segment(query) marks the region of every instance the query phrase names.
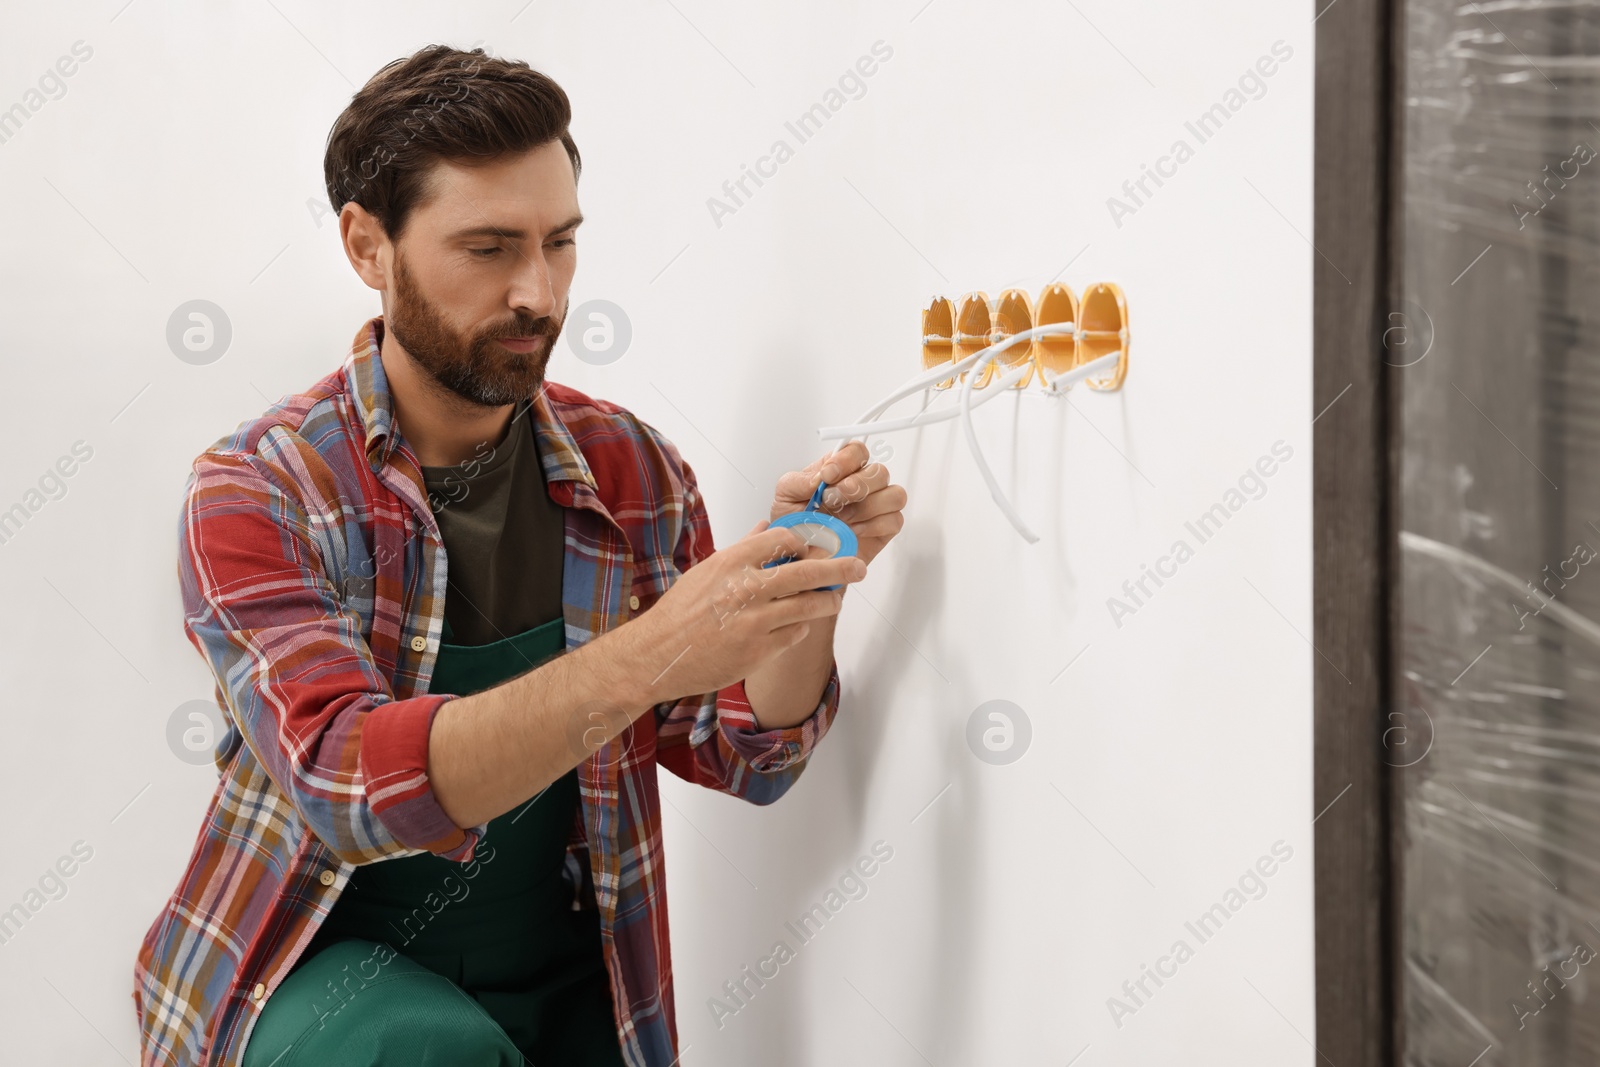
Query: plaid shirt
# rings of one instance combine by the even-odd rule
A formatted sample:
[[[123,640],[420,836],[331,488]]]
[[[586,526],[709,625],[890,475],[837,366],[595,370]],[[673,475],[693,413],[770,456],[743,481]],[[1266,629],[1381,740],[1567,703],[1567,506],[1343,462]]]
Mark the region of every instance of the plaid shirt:
[[[181,880],[137,951],[133,997],[141,1033],[141,1065],[236,1066],[261,1010],[360,864],[429,852],[467,864],[488,824],[459,828],[439,805],[426,770],[430,722],[450,694],[429,694],[446,594],[446,558],[415,456],[396,426],[379,351],[384,325],[380,316],[363,325],[342,367],[219,440],[194,460],[179,521],[179,571],[187,634],[213,672],[226,730],[214,751],[220,777]],[[815,713],[793,729],[758,730],[743,684],[658,705],[579,765],[582,820],[567,853],[600,910],[603,947],[625,1061],[632,1067],[667,1067],[678,1057],[656,766],[759,805],[773,802],[793,784],[836,713],[840,686],[835,663]],[[549,382],[534,400],[535,429],[550,495],[564,510],[563,588],[567,646],[576,647],[651,607],[682,572],[715,550],[693,471],[663,434],[619,406]]]

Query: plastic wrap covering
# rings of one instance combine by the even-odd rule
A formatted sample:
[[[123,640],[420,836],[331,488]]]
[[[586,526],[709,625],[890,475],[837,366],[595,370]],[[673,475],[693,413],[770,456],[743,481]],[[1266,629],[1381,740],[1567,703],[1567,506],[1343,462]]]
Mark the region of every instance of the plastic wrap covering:
[[[1446,1067],[1600,1064],[1600,597],[1600,12],[1600,2],[1405,0],[1403,131],[1403,306],[1392,315],[1384,347],[1400,392],[1400,583],[1397,692],[1384,757],[1397,768],[1401,1043],[1406,1064]]]

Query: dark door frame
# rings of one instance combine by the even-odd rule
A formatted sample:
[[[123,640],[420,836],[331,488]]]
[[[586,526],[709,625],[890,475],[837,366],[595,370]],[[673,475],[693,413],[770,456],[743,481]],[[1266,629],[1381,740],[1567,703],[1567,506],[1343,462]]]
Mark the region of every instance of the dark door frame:
[[[1314,803],[1316,1000],[1318,1060],[1344,1067],[1384,1067],[1399,1062],[1391,821],[1391,779],[1381,755],[1391,693],[1391,598],[1396,576],[1392,450],[1393,388],[1382,341],[1396,308],[1397,90],[1400,85],[1399,0],[1316,0],[1314,259],[1314,566]]]

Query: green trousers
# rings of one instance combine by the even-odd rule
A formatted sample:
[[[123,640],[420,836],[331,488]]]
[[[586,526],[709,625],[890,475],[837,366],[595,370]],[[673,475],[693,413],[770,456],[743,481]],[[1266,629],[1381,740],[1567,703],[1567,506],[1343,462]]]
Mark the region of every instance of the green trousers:
[[[507,1067],[538,1066],[623,1067],[596,912],[574,910],[561,871],[579,801],[575,769],[529,802],[490,821],[473,865],[462,865],[426,853],[359,866],[310,943],[263,1007],[243,1054],[243,1067]],[[564,647],[562,619],[486,645],[452,645],[447,622],[431,690],[464,695],[482,690],[537,665]]]
[[[520,1067],[527,1062],[513,1041],[485,1008],[452,981],[380,943],[346,938],[332,944],[287,977],[274,992],[252,1032],[242,1060],[244,1067]]]

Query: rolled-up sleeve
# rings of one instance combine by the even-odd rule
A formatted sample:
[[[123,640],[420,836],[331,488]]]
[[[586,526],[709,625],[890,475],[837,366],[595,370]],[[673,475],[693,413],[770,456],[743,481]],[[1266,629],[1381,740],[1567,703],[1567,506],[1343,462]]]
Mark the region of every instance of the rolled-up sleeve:
[[[397,841],[411,848],[425,850],[459,862],[469,862],[487,824],[463,830],[446,814],[435,795],[427,770],[431,725],[440,708],[455,695],[431,694],[381,704],[382,714],[368,714],[363,723],[358,762],[365,782],[365,802]]]
[[[815,710],[805,719],[790,728],[760,729],[742,679],[720,690],[657,705],[657,761],[682,778],[734,795],[756,804],[769,804],[783,795],[800,776],[814,748],[828,730],[838,710],[841,689],[837,661],[833,662]],[[709,521],[693,471],[665,438],[659,438],[682,483],[683,526],[675,549],[675,564],[681,573],[715,552]]]
[[[718,728],[735,754],[760,772],[767,773],[785,770],[805,760],[831,723],[838,706],[839,678],[836,663],[831,668],[822,697],[809,717],[792,727],[763,730],[758,726],[742,680],[717,692],[715,704]]]
[[[180,523],[179,577],[187,634],[215,676],[226,715],[256,760],[306,824],[344,863],[359,864],[425,851],[463,862],[470,860],[487,824],[462,829],[443,811],[426,770],[431,721],[451,693],[396,699],[363,634],[361,619],[349,609],[328,573],[307,511],[283,475],[256,455],[208,452],[197,459],[186,485]]]

